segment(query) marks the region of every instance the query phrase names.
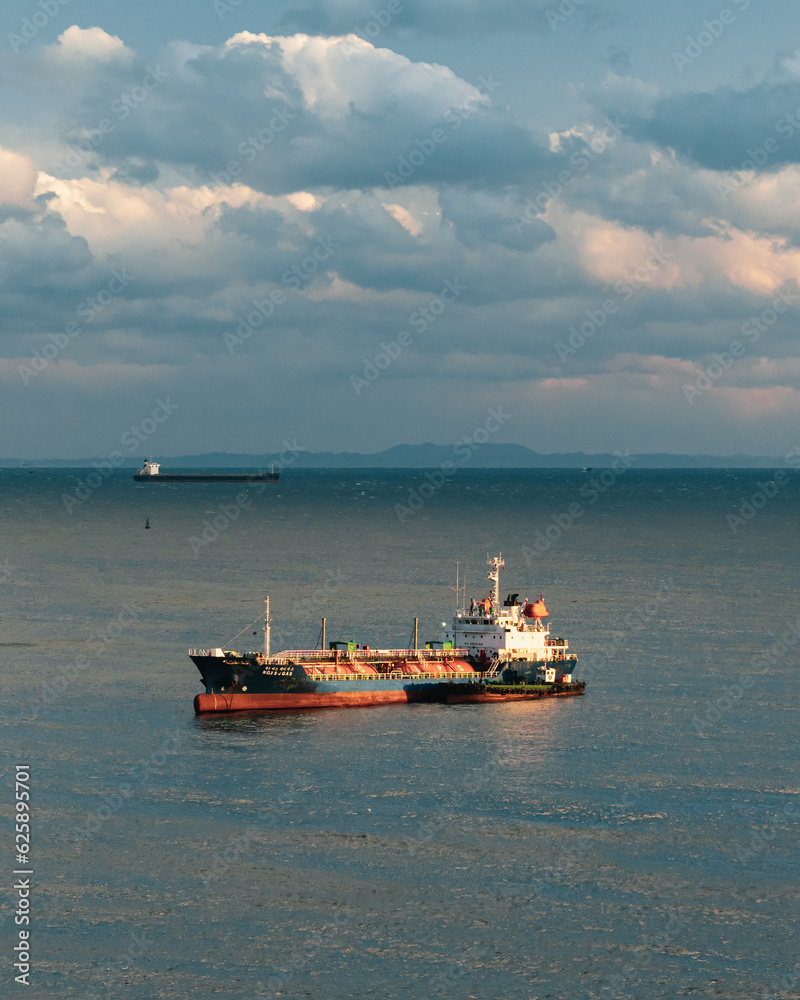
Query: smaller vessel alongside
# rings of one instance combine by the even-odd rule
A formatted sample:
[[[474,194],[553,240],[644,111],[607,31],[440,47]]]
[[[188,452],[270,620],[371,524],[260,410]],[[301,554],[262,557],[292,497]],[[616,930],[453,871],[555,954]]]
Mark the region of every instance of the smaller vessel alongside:
[[[421,702],[457,703],[505,701],[583,695],[586,683],[572,678],[577,657],[567,652],[568,641],[550,635],[550,628],[542,620],[549,615],[540,596],[537,601],[519,601],[514,593],[501,605],[499,598],[499,570],[504,567],[502,556],[489,560],[494,593],[457,611],[444,641],[428,642],[425,649],[417,649],[416,622],[413,649],[374,649],[351,642],[333,642],[325,649],[325,618],[320,650],[284,650],[272,656],[270,652],[269,597],[266,601],[263,652],[239,653],[221,648],[189,649],[189,655],[201,674],[206,689],[193,699],[196,714],[258,710],[357,707],[396,703]]]
[[[255,473],[160,473],[160,463],[154,462],[150,459],[145,459],[142,466],[133,477],[136,482],[278,482],[280,473],[273,470],[269,472]]]

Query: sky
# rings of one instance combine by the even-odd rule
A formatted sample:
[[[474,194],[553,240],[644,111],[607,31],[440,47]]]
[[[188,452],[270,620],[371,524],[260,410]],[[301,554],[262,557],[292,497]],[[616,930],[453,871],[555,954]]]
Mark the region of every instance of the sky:
[[[1,457],[17,459],[276,452],[286,449],[375,452],[402,443],[455,444],[466,437],[526,445],[536,451],[786,455],[800,444],[800,14],[795,0],[674,0],[670,5],[628,0],[291,0],[279,4],[253,0],[10,0],[0,10],[0,317]]]

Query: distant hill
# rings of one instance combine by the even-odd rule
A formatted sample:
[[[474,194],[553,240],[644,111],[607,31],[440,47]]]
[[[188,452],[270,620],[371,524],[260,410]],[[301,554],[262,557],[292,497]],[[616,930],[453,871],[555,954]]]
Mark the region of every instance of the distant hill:
[[[425,444],[419,445],[398,445],[378,453],[328,452],[273,453],[260,455],[217,452],[182,456],[152,456],[163,465],[164,470],[194,468],[233,468],[251,470],[269,468],[273,463],[283,468],[361,468],[368,469],[391,468],[437,468],[449,460],[458,468],[608,468],[618,456],[609,453],[587,454],[583,452],[540,454],[522,445],[490,443],[480,445],[474,453],[464,446]],[[638,455],[631,468],[764,468],[783,467],[785,463],[782,457],[736,455],[730,456],[695,455],[676,455],[659,453]],[[75,467],[86,468],[103,458],[32,460],[0,459],[0,467],[19,467],[23,465],[42,468]],[[120,468],[135,468],[141,465],[142,456],[124,460]]]

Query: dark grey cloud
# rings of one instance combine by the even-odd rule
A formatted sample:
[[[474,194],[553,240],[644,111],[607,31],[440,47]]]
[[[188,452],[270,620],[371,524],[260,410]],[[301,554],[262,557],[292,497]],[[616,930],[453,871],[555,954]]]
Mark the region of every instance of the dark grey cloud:
[[[576,274],[557,274],[544,253],[533,275],[527,255],[533,247],[545,245],[554,235],[550,227],[539,220],[516,233],[511,198],[497,198],[468,189],[442,189],[437,199],[442,208],[440,217],[418,215],[424,226],[424,237],[418,240],[385,209],[393,199],[364,193],[344,205],[326,202],[314,212],[304,213],[312,234],[303,233],[294,222],[285,223],[274,212],[226,207],[218,225],[230,240],[224,273],[252,285],[265,281],[282,283],[291,269],[309,257],[320,242],[332,246],[330,258],[300,282],[302,288],[322,279],[328,269],[356,287],[382,293],[400,290],[422,294],[436,290],[447,279],[457,278],[469,286],[468,299],[474,304],[527,298],[547,288],[564,292],[578,285]],[[482,244],[478,238],[483,231],[493,238]]]
[[[152,160],[145,160],[140,157],[129,157],[128,159],[118,163],[111,177],[111,181],[129,185],[153,185],[158,181],[160,174],[159,166]]]
[[[630,119],[630,135],[636,139],[674,150],[678,155],[700,166],[719,171],[737,171],[752,160],[758,168],[771,172],[789,163],[800,162],[800,81],[777,83],[764,82],[744,91],[725,86],[708,93],[680,93],[656,100],[652,116]]]
[[[312,107],[298,75],[292,75],[277,43],[254,42],[186,56],[177,50],[144,66],[137,61],[110,68],[100,64],[95,78],[83,82],[88,89],[64,115],[63,140],[73,151],[63,160],[74,176],[108,164],[143,184],[152,182],[160,165],[176,166],[197,183],[240,181],[258,190],[275,194],[323,186],[346,189],[426,183],[470,183],[490,186],[525,180],[532,172],[557,173],[561,162],[535,137],[501,108],[488,103],[497,84],[490,78],[472,85],[447,73],[437,78],[435,68],[411,64],[399,57],[387,69],[385,59],[368,47],[339,49],[331,55],[329,87],[349,88],[353,96],[334,111],[324,102]]]
[[[798,349],[796,326],[788,310],[755,342],[743,334],[743,328],[770,307],[774,295],[760,295],[720,284],[716,287],[665,289],[638,287],[633,295],[621,294],[615,286],[599,289],[594,297],[584,292],[560,303],[558,319],[549,326],[544,341],[551,339],[550,348],[544,351],[544,357],[562,374],[569,377],[588,377],[608,370],[621,355],[636,357],[660,356],[690,361],[699,367],[709,362],[713,356],[729,350],[731,343],[738,341],[744,348],[744,356],[754,360],[766,354],[773,358],[795,359]],[[614,302],[615,309],[582,344],[569,336],[600,315],[604,302]],[[561,361],[553,344],[580,345]]]
[[[555,240],[555,231],[540,217],[524,218],[525,205],[517,192],[505,198],[468,188],[446,187],[440,192],[439,201],[442,211],[442,223],[453,225],[457,240],[467,249],[475,251],[494,245],[515,251],[528,252],[543,244]]]
[[[379,0],[371,6],[356,0],[318,0],[310,3],[299,2],[283,12],[278,25],[283,30],[332,35],[357,33],[379,45],[383,36],[392,37],[410,32],[455,36],[503,31],[526,32],[551,32],[552,28],[545,15],[548,10],[558,11],[559,0],[433,0],[395,0],[390,4],[385,0]]]
[[[672,237],[683,235],[698,238],[718,234],[719,226],[715,224],[730,208],[711,182],[688,165],[664,156],[653,162],[650,150],[645,144],[622,138],[593,156],[586,142],[572,137],[561,142],[574,178],[559,197],[573,210],[579,210],[622,225]]]
[[[16,206],[0,205],[0,328],[4,341],[4,352],[12,351],[26,333],[63,327],[63,315],[77,305],[82,295],[88,294],[97,287],[103,271],[95,262],[86,239],[69,234],[60,215],[50,212],[43,214]]]
[[[716,189],[713,169],[740,169],[746,154],[800,104],[792,70],[741,90],[712,84],[706,93],[664,95],[659,83],[614,77],[642,64],[642,51],[630,34],[593,40],[615,22],[613,8],[588,0],[553,32],[544,15],[560,3],[493,4],[408,3],[371,40],[340,49],[331,38],[291,39],[286,47],[254,37],[211,48],[178,41],[146,59],[108,38],[77,32],[6,70],[31,111],[32,139],[24,143],[22,102],[10,112],[1,140],[13,158],[0,161],[18,203],[0,207],[0,303],[6,378],[25,406],[41,400],[51,413],[114,414],[114,420],[141,419],[157,392],[177,392],[183,426],[173,450],[203,450],[185,442],[226,431],[241,437],[302,433],[312,449],[343,441],[355,449],[456,432],[494,392],[511,396],[521,436],[546,421],[582,448],[588,423],[602,434],[627,434],[635,401],[646,399],[650,423],[669,436],[663,415],[685,407],[679,382],[736,338],[747,318],[765,309],[770,297],[750,291],[791,274],[792,252],[769,240],[782,231],[793,240],[791,211],[776,221],[756,198],[728,199]],[[121,266],[136,276],[46,370],[57,391],[44,393],[45,378],[22,386],[15,359],[40,349]],[[503,84],[455,76],[449,55],[462,44],[464,65],[491,65],[505,38],[478,50],[480,38],[504,29],[522,36],[530,66],[508,73]],[[283,23],[327,34],[365,28],[373,5],[332,2],[290,6]],[[633,272],[651,240],[675,254],[670,273],[625,293],[605,276]],[[414,338],[363,395],[355,395],[350,379],[405,329]],[[796,358],[794,311],[773,325],[757,349],[772,359]],[[561,359],[556,346],[612,299],[618,307],[576,353]],[[729,385],[773,386],[782,373],[771,361],[759,376],[754,352],[726,379]],[[281,304],[232,348],[227,338],[271,292]],[[38,203],[23,189],[71,150],[74,162],[63,185],[40,176],[38,190],[51,189]],[[418,316],[449,282],[460,294],[423,327]],[[554,110],[539,95],[547,72],[571,99]],[[781,151],[765,169],[793,161],[788,137],[779,135]],[[397,53],[403,37],[417,62]],[[648,52],[657,58],[663,39],[652,39]],[[67,420],[70,435],[87,426]]]
[[[624,48],[618,45],[610,45],[604,60],[610,68],[616,73],[621,76],[627,75],[630,71],[631,67],[631,62],[632,50],[628,48]]]

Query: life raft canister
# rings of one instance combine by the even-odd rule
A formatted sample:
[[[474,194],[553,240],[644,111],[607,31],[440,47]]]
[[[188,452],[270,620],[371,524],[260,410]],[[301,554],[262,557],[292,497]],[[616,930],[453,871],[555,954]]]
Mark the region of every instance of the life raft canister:
[[[524,616],[528,618],[542,619],[549,616],[541,594],[535,602],[527,602],[524,607],[523,612]]]

